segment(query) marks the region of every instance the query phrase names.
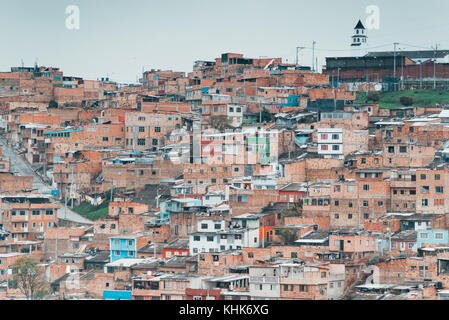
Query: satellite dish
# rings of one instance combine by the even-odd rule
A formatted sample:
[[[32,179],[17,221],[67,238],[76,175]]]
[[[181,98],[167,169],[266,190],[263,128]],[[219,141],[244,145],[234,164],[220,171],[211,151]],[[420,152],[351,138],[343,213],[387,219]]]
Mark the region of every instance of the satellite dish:
[[[374,87],[375,91],[381,91],[382,89],[382,85],[380,84],[376,84]]]

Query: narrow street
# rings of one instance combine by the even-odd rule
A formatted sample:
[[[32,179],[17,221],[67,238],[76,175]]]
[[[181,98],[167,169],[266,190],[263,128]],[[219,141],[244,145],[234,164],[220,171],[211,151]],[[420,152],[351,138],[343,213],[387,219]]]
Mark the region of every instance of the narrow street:
[[[1,157],[5,160],[9,160],[11,165],[10,169],[15,175],[22,176],[33,176],[33,189],[37,189],[39,193],[46,194],[51,194],[52,189],[50,185],[46,184],[41,178],[41,177],[34,172],[30,164],[17,154],[15,150],[7,144],[3,136],[0,140],[0,144],[2,147],[3,156]],[[92,221],[83,217],[70,209],[69,207],[62,203],[62,207],[57,216],[61,219],[84,224],[93,224]]]

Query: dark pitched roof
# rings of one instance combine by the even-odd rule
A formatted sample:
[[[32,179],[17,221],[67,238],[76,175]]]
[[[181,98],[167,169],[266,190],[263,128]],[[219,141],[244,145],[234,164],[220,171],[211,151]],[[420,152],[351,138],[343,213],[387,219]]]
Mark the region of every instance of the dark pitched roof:
[[[97,251],[95,255],[86,257],[85,260],[86,263],[108,263],[110,258],[110,252],[108,251]]]
[[[329,237],[329,230],[325,230],[321,229],[323,230],[316,230],[301,237],[300,239],[303,240],[318,240],[325,239]]]
[[[396,53],[396,57],[405,56],[411,59],[433,59],[434,57],[439,58],[443,58],[449,55],[449,50],[436,50],[438,51],[430,50],[420,50],[416,51],[397,51]],[[393,57],[394,55],[394,51],[385,51],[383,52],[369,52],[364,56],[367,57]]]
[[[156,253],[158,254],[162,253],[162,251],[164,244],[160,243],[150,243],[152,244],[147,244],[139,249],[138,249],[137,253],[149,253],[153,254],[154,252],[154,245],[156,245]]]
[[[170,190],[172,183],[167,183],[169,184],[165,184],[151,185],[149,184],[144,187],[137,195],[133,197],[132,201],[135,202],[147,204],[151,206],[152,207],[156,207],[157,203],[157,202],[156,198],[158,194],[162,197],[166,196],[170,196]]]
[[[165,246],[166,249],[189,249],[189,239],[178,239],[170,243]]]
[[[359,20],[355,28],[353,29],[365,29],[365,28],[362,22],[360,21],[362,20]]]
[[[391,237],[392,240],[401,241],[416,241],[417,239],[417,231],[413,230],[405,230],[397,233]]]

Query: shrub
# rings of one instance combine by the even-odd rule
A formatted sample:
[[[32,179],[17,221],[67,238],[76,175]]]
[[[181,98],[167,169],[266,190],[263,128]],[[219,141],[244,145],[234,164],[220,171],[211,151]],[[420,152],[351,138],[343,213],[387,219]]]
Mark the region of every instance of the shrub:
[[[372,101],[373,102],[378,102],[380,100],[380,96],[378,92],[369,92],[366,97],[366,102]]]
[[[400,97],[400,103],[405,106],[409,106],[413,105],[413,98],[405,96],[401,96],[403,97]]]
[[[58,108],[58,103],[56,101],[52,100],[48,102],[50,103],[49,104],[48,108]]]

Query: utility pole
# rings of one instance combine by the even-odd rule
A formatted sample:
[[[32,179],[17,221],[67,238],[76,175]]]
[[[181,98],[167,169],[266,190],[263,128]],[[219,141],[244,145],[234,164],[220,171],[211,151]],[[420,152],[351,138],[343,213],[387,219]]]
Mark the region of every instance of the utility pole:
[[[74,174],[73,169],[74,171],[74,165],[72,162],[71,167],[72,170],[71,175],[71,182],[70,193],[71,205],[72,210],[74,206],[73,202],[74,190]]]
[[[337,71],[338,71],[337,76],[337,89],[339,87],[340,77],[340,72],[341,68],[338,68]]]
[[[420,64],[420,89],[422,89],[423,82],[422,69],[422,65],[423,61],[421,61]]]
[[[404,86],[404,59],[402,56],[401,61],[401,89],[402,91],[402,87]]]
[[[312,72],[315,72],[315,46],[316,42],[314,39],[313,43],[312,56]]]
[[[395,42],[394,45],[394,71],[393,75],[394,81],[395,83],[396,81],[396,48],[399,43]],[[396,86],[394,82],[394,88]]]
[[[299,51],[305,49],[305,47],[296,47],[296,66],[298,66],[299,60],[298,55]]]
[[[264,231],[264,217],[262,217],[262,248],[264,248],[264,234],[265,236]]]
[[[436,44],[434,50],[434,59],[433,63],[434,71],[433,69],[434,75],[433,74],[434,81],[434,89],[436,89],[436,52],[438,49],[438,44]]]

